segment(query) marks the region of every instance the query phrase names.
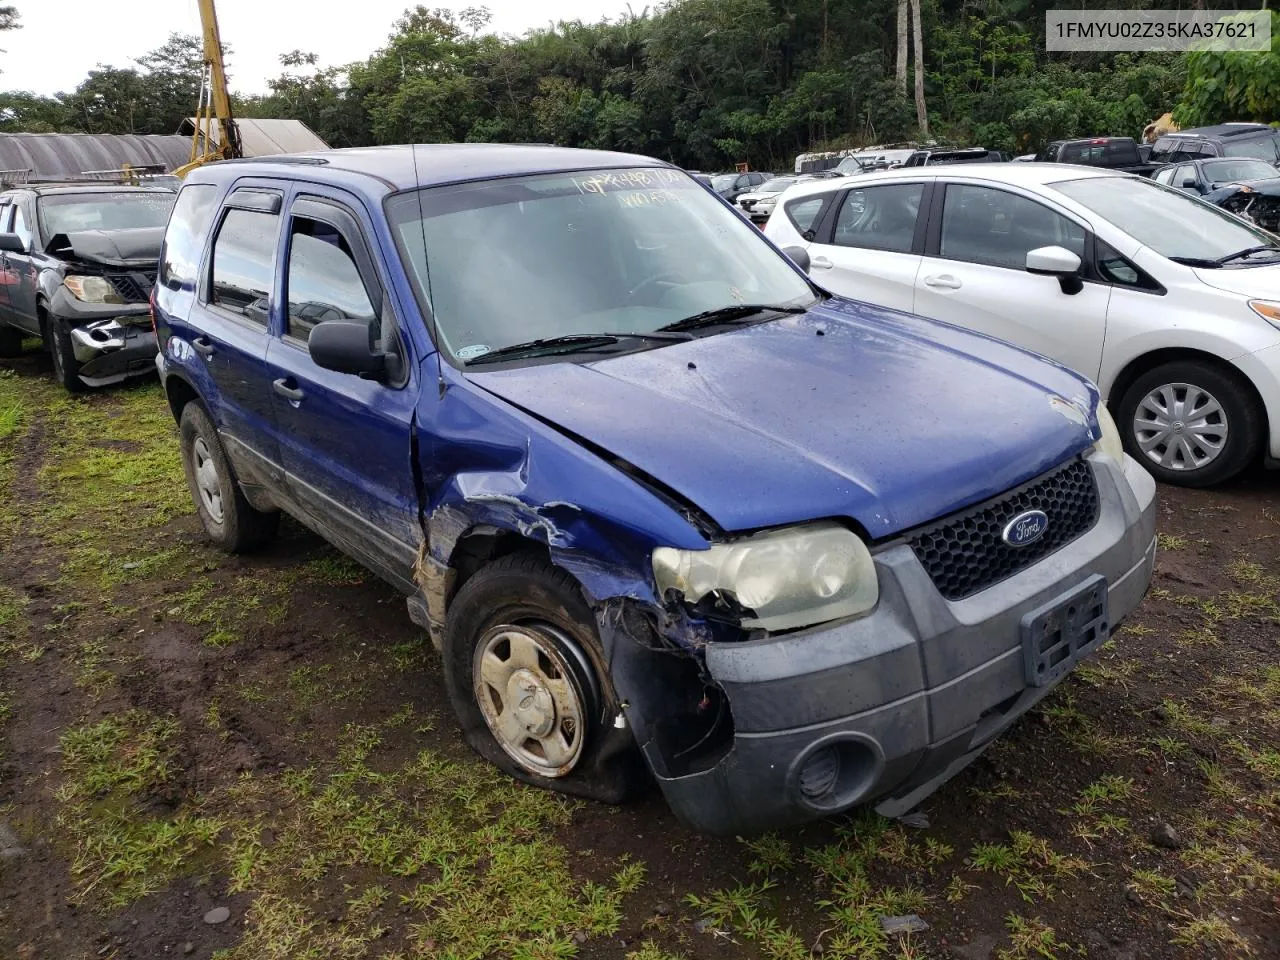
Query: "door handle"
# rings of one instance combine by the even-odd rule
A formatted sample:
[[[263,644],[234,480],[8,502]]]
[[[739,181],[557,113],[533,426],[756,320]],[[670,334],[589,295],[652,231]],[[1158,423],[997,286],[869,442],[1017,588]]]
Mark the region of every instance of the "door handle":
[[[197,337],[191,341],[192,347],[199,353],[207,358],[212,356],[214,352],[213,344],[204,337]]]
[[[276,379],[273,383],[273,388],[276,393],[292,402],[299,402],[303,399],[305,395],[303,391],[296,387],[296,382],[291,378]]]
[[[811,259],[810,264],[811,268],[824,269],[828,269],[832,268],[833,264],[829,259],[823,256],[818,256]]]
[[[948,274],[928,276],[924,281],[927,286],[942,289],[960,289],[962,286],[962,282],[953,276]]]

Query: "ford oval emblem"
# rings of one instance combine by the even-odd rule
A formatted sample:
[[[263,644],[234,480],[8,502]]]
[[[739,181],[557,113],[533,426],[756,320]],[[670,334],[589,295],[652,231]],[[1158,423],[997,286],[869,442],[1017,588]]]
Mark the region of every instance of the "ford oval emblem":
[[[1003,541],[1013,547],[1023,547],[1035,542],[1041,538],[1048,530],[1049,522],[1047,515],[1041,510],[1032,510],[1017,515],[1005,526],[1002,532]]]

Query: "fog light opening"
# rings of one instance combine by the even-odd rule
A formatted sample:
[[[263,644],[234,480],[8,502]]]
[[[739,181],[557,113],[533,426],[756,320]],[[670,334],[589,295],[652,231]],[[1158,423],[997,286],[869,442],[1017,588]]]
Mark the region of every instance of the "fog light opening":
[[[873,742],[845,737],[821,741],[811,746],[797,761],[793,769],[793,786],[800,802],[811,809],[827,812],[832,812],[848,808],[863,799],[877,779],[882,763],[881,753]]]
[[[834,746],[829,745],[820,748],[812,753],[801,767],[799,777],[799,789],[804,798],[810,802],[821,802],[831,794],[837,783],[841,767],[840,754]]]

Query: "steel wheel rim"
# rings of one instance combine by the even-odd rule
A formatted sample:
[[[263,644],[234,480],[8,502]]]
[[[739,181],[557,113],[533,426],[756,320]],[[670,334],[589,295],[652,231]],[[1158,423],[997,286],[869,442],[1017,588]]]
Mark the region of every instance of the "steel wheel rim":
[[[206,442],[203,437],[196,437],[193,446],[194,471],[197,490],[204,508],[215,523],[222,524],[224,517],[222,487],[217,467]]]
[[[490,629],[477,646],[473,664],[473,692],[486,723],[499,746],[526,772],[548,778],[566,777],[580,761],[585,743],[588,700],[579,678],[592,676],[584,663],[579,662],[577,671],[561,651],[569,651],[576,659],[580,656],[575,645],[563,632],[545,622],[525,624],[501,624]]]
[[[1147,459],[1165,469],[1180,472],[1204,469],[1218,458],[1225,449],[1229,434],[1229,425],[1224,407],[1210,392],[1195,384],[1169,383],[1154,388],[1138,404],[1131,424],[1136,444]]]

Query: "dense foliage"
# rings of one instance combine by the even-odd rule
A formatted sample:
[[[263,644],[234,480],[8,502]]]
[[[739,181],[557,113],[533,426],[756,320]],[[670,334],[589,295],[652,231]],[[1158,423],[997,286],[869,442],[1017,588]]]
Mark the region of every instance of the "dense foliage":
[[[242,116],[299,117],[334,146],[403,141],[535,141],[643,152],[706,170],[745,160],[757,167],[784,167],[803,150],[906,139],[918,133],[915,105],[896,70],[899,4],[891,0],[674,0],[661,8],[593,25],[574,21],[512,39],[485,33],[489,13],[481,7],[456,11],[416,7],[394,24],[386,46],[349,67],[320,69],[313,55],[296,50],[281,57],[283,70],[266,95],[236,100]],[[1272,119],[1280,106],[1280,55],[1049,55],[1044,52],[1044,15],[1050,0],[922,0],[925,92],[932,135],[1022,153],[1053,137],[1090,134],[1139,135],[1144,124],[1180,103],[1184,120]],[[196,39],[174,35],[164,47],[138,59],[136,67],[95,69],[75,91],[51,99],[18,93],[0,94],[0,129],[106,132],[171,132],[194,105],[201,71]]]

